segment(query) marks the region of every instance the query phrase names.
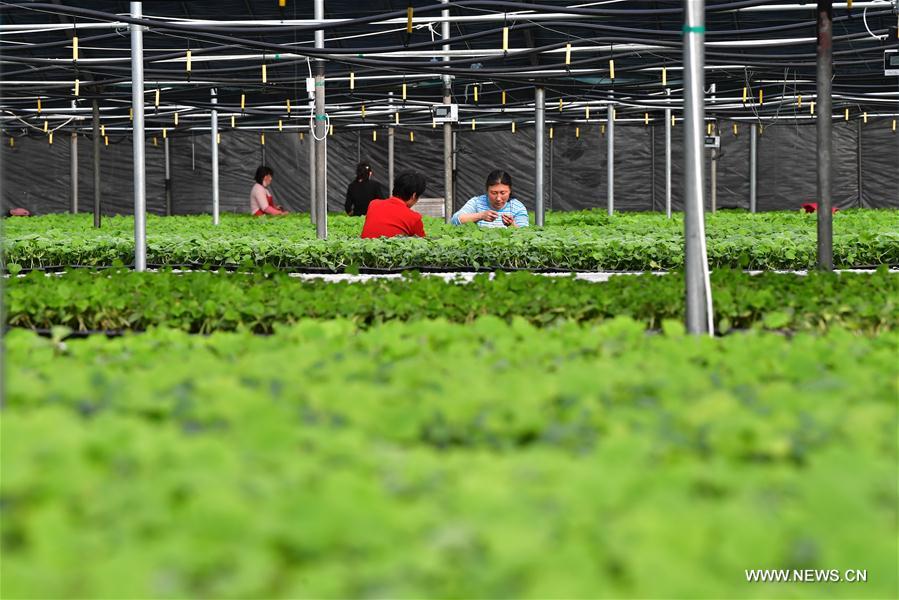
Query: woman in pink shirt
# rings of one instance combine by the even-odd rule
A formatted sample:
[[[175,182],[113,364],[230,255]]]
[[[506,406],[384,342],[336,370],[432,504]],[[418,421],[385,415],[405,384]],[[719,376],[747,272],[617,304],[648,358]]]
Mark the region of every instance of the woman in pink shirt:
[[[287,214],[287,211],[274,204],[272,195],[269,188],[273,178],[273,170],[267,166],[261,166],[257,168],[255,176],[255,183],[251,191],[250,198],[250,212],[255,216],[260,216],[264,214],[275,215],[282,215]]]

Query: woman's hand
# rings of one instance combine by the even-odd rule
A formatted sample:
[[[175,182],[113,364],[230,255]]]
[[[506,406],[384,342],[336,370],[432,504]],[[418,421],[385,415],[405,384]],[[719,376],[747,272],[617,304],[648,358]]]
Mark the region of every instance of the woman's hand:
[[[502,217],[503,224],[507,227],[517,227],[516,223],[513,215],[509,213],[502,213],[501,217]]]
[[[479,213],[479,219],[484,221],[491,222],[495,220],[500,216],[498,212],[491,210],[484,210]]]

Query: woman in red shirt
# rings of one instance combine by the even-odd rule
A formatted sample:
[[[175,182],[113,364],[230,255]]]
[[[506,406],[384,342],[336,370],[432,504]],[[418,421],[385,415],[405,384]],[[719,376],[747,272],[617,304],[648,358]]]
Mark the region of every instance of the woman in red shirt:
[[[368,207],[361,235],[362,238],[371,238],[405,236],[425,237],[425,233],[421,215],[410,209],[425,191],[427,180],[423,174],[416,172],[406,172],[399,175],[394,183],[392,196],[384,200],[372,200]]]

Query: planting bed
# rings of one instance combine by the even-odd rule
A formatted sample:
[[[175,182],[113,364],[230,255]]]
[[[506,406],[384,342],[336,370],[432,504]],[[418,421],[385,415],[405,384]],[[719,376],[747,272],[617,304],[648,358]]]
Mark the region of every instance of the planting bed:
[[[640,275],[615,277],[602,284],[566,277],[544,277],[528,273],[477,275],[468,284],[409,274],[405,278],[347,282],[301,281],[269,268],[256,274],[212,273],[136,273],[125,270],[77,271],[50,277],[38,272],[6,281],[7,323],[12,326],[46,329],[62,325],[77,331],[137,329],[160,325],[201,333],[239,328],[267,334],[278,325],[305,319],[347,318],[364,328],[384,321],[440,318],[465,323],[483,315],[494,315],[508,321],[518,316],[540,326],[567,319],[591,323],[626,314],[653,328],[658,328],[664,319],[683,319],[684,280],[680,272],[666,276]],[[781,330],[823,330],[835,324],[863,332],[874,333],[899,326],[899,274],[882,269],[874,274],[812,273],[806,276],[771,273],[752,275],[720,269],[712,274],[716,330],[723,333],[733,328],[754,327]]]
[[[804,584],[747,584],[746,568],[867,568],[868,584],[828,584],[828,597],[889,598],[896,589],[896,331],[866,338],[836,327],[822,335],[751,332],[716,339],[685,337],[681,325],[666,321],[662,334],[646,335],[643,323],[621,318],[594,327],[567,322],[544,328],[487,316],[466,325],[438,321],[390,322],[362,332],[349,320],[303,321],[264,338],[247,333],[217,333],[206,338],[166,329],[110,340],[101,337],[61,342],[16,329],[5,336],[9,357],[7,405],[3,421],[3,595],[148,597],[475,597],[821,597],[821,588]]]
[[[329,240],[319,241],[306,215],[259,219],[246,215],[224,215],[220,227],[211,226],[210,217],[149,217],[147,227],[147,259],[149,264],[204,266],[266,264],[290,270],[309,269],[338,272],[357,269],[398,270],[413,268],[461,270],[482,269],[613,270],[652,270],[678,268],[683,264],[683,215],[668,219],[664,215],[623,213],[610,218],[600,211],[548,214],[546,228],[521,230],[481,230],[474,226],[458,228],[426,217],[427,239],[359,240],[362,219],[333,215],[329,220]],[[5,260],[10,270],[66,265],[95,265],[132,264],[134,251],[132,218],[104,218],[102,230],[93,229],[90,215],[59,215],[6,221]],[[748,214],[737,210],[706,215],[710,266],[758,269],[803,269],[815,266],[816,228],[815,216],[797,213]],[[837,267],[846,268],[886,264],[899,265],[899,210],[855,210],[837,213],[834,217],[834,256]]]

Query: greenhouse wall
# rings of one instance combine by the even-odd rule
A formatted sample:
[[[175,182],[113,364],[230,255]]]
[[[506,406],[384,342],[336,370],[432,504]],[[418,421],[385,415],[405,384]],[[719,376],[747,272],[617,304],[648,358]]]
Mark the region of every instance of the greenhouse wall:
[[[302,140],[296,132],[267,132],[264,148],[258,132],[223,129],[219,147],[221,209],[244,213],[255,167],[264,161],[276,171],[272,188],[277,201],[293,211],[309,211],[309,135]],[[859,129],[856,122],[834,122],[834,159],[833,200],[836,207],[899,207],[899,134],[892,132],[889,119],[871,119]],[[600,123],[581,123],[577,136],[574,125],[554,126],[553,140],[546,138],[546,208],[565,211],[607,206],[607,142]],[[758,139],[758,207],[759,211],[794,209],[816,197],[816,133],[814,124],[785,120],[765,125]],[[70,204],[70,138],[60,133],[51,146],[44,135],[17,139],[14,146],[2,145],[2,197],[5,210],[19,205],[37,214],[68,211]],[[517,132],[459,129],[457,133],[456,206],[482,191],[485,175],[495,167],[511,172],[518,197],[533,211],[534,139],[532,128],[520,128]],[[627,211],[665,210],[664,130],[658,121],[650,126],[617,124],[615,134],[615,209]],[[186,133],[169,137],[174,215],[211,212],[210,134]],[[387,131],[380,128],[375,142],[370,131],[338,131],[328,138],[329,210],[342,211],[344,190],[353,176],[357,155],[372,161],[378,180],[387,181]],[[734,135],[732,121],[720,121],[721,145],[717,170],[717,208],[749,208],[749,165],[750,127],[741,121]],[[426,196],[443,196],[442,131],[416,129],[414,142],[409,140],[409,130],[399,127],[395,135],[395,172],[415,168],[430,177]],[[129,214],[132,210],[132,147],[130,137],[110,137],[110,144],[101,148],[102,213]],[[165,214],[163,139],[149,133],[146,157],[148,211]],[[85,135],[79,139],[79,211],[93,210],[92,141]],[[682,120],[672,130],[672,207],[682,210]],[[709,203],[710,153],[706,152],[706,199]]]

